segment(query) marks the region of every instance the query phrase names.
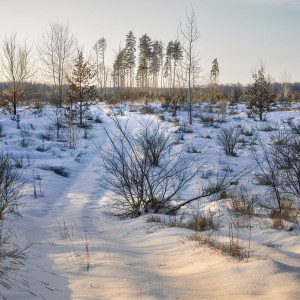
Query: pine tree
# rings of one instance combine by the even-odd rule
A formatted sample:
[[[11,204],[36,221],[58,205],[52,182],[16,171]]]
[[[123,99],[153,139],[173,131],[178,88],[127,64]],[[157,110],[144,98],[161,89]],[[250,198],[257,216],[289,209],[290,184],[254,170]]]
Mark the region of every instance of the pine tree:
[[[129,32],[126,37],[125,57],[126,61],[126,69],[128,70],[129,78],[129,84],[130,88],[132,88],[134,84],[134,69],[136,64],[135,60],[136,58],[135,54],[136,50],[136,38],[131,30]]]
[[[216,84],[219,74],[219,66],[217,58],[215,58],[212,63],[211,76],[211,77]]]
[[[120,49],[116,56],[115,60],[113,64],[113,75],[114,87],[117,88],[118,91],[123,88],[125,87],[126,67],[126,61],[127,63],[126,56],[126,48],[124,49]]]
[[[166,51],[166,58],[164,68],[164,76],[169,79],[168,80],[168,88],[174,93],[176,78],[176,71],[178,63],[183,57],[183,51],[180,42],[176,39],[175,42],[171,41],[168,43]]]
[[[154,41],[152,45],[151,59],[150,64],[149,71],[152,77],[152,85],[155,91],[155,96],[158,85],[158,78],[161,66],[162,46],[162,42],[156,41]]]
[[[101,90],[102,94],[102,99],[104,94],[104,90],[106,86],[107,78],[107,72],[105,64],[105,54],[107,47],[107,43],[106,39],[102,36],[96,43],[93,48],[93,49],[95,53],[94,57],[95,63],[95,72],[97,83],[97,88]]]
[[[163,70],[164,54],[164,47],[163,42],[160,42],[160,49],[159,53],[160,57],[160,87],[162,88],[164,87],[163,78]]]
[[[82,51],[78,51],[78,53],[74,63],[73,71],[70,77],[67,76],[68,87],[67,88],[67,93],[70,99],[71,113],[72,115],[72,107],[74,102],[78,102],[79,106],[80,125],[83,125],[83,118],[84,110],[88,108],[88,101],[95,99],[95,87],[92,83],[94,76],[94,72],[88,61],[85,61],[83,55]]]
[[[214,100],[216,98],[217,94],[217,88],[219,73],[219,66],[217,58],[215,58],[212,63],[212,68],[210,73],[210,77],[211,95],[211,99]]]
[[[180,42],[177,40],[176,40],[173,45],[173,51],[172,55],[173,63],[173,91],[174,93],[175,86],[176,72],[176,68],[179,61],[182,60],[183,56],[183,51]]]
[[[253,72],[252,76],[254,80],[254,82],[249,92],[247,93],[249,98],[248,106],[249,112],[249,116],[253,116],[258,115],[261,122],[263,119],[263,114],[269,112],[271,108],[275,103],[276,95],[275,91],[273,89],[272,84],[270,78],[265,76],[265,69],[262,63],[257,71]]]
[[[149,66],[151,58],[152,50],[151,48],[152,46],[151,38],[146,34],[144,34],[139,40],[139,61],[137,77],[137,81],[140,87],[146,90],[149,86]]]
[[[173,41],[170,41],[167,46],[166,51],[165,57],[164,72],[164,77],[167,78],[167,86],[170,90],[171,89],[172,81],[172,74],[173,76],[172,69],[172,65],[173,51],[174,45]]]

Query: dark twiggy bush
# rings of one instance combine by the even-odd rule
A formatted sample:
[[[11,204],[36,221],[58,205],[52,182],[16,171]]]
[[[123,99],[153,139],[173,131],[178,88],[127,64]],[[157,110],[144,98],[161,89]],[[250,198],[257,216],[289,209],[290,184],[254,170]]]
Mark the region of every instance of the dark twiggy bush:
[[[131,133],[126,127],[122,126],[116,117],[112,117],[116,127],[114,133],[103,127],[110,144],[98,149],[98,155],[100,159],[100,165],[104,169],[105,175],[101,174],[99,181],[100,186],[113,192],[117,195],[117,203],[123,210],[125,215],[136,217],[142,213],[153,212],[158,212],[175,213],[182,207],[201,198],[215,194],[230,185],[231,180],[227,174],[218,178],[216,183],[212,184],[204,188],[192,198],[184,200],[180,199],[180,194],[191,180],[200,173],[202,166],[199,153],[191,157],[183,152],[175,153],[170,149],[169,138],[160,130],[159,126],[150,121],[145,124],[140,131],[136,134]]]
[[[22,178],[22,171],[16,167],[14,160],[7,154],[0,152],[0,221],[4,218],[6,214],[16,211],[21,195],[23,185]]]
[[[25,280],[19,274],[19,266],[22,265],[26,257],[25,252],[27,247],[22,248],[14,242],[10,241],[12,231],[11,228],[7,228],[4,220],[7,215],[16,212],[18,207],[20,198],[22,195],[22,189],[24,181],[22,179],[22,170],[16,167],[15,162],[11,156],[0,151],[0,285],[4,288],[9,289],[14,287],[20,289],[24,288],[24,284]],[[0,290],[0,295],[3,299],[7,299],[2,294]]]
[[[217,142],[221,147],[224,151],[226,155],[231,156],[236,156],[236,147],[239,141],[239,139],[241,135],[241,131],[239,128],[229,127],[225,127],[220,129],[217,135]]]
[[[187,160],[182,153],[173,155],[169,154],[169,138],[160,130],[159,126],[148,123],[135,135],[131,134],[127,129],[122,127],[118,121],[114,118],[118,133],[114,135],[104,128],[105,131],[110,141],[110,146],[99,149],[98,154],[101,159],[101,164],[104,168],[107,174],[99,180],[101,186],[114,192],[119,196],[119,203],[128,214],[135,217],[141,214],[142,212],[168,210],[171,206],[171,202],[178,194],[181,190],[198,172],[199,166],[191,172],[189,172],[191,165],[195,164],[196,157],[192,160]]]
[[[271,196],[269,200],[261,201],[261,205],[269,209],[279,216],[285,219],[284,212],[286,209],[286,199],[289,199],[289,211],[299,209],[300,205],[300,136],[283,130],[275,134],[271,138],[271,142],[264,142],[260,139],[260,149],[263,153],[259,158],[257,152],[253,151],[252,155],[258,167],[259,171],[255,176],[257,183],[263,183],[269,189]]]

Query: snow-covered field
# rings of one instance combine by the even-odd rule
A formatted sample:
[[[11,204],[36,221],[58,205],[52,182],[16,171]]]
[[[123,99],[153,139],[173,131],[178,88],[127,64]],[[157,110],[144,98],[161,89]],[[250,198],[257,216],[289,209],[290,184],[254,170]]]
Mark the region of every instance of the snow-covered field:
[[[217,197],[204,198],[179,211],[177,216],[154,215],[152,221],[146,213],[135,219],[122,219],[109,213],[114,194],[99,187],[99,181],[106,173],[100,168],[96,149],[110,143],[102,127],[114,131],[114,125],[107,113],[110,109],[103,104],[91,108],[94,121],[98,115],[104,123],[91,122],[93,126],[87,139],[81,138],[84,130],[80,129],[72,133],[77,144],[70,150],[67,129],[63,140],[57,141],[54,131],[49,130],[49,125],[55,121],[55,109],[46,108],[38,115],[34,109],[19,108],[21,130],[17,128],[17,122],[11,119],[11,115],[1,113],[0,120],[4,133],[0,143],[1,150],[12,154],[17,163],[21,165],[26,181],[19,211],[20,215],[11,214],[5,222],[17,233],[11,239],[22,245],[32,244],[28,251],[27,259],[18,271],[10,273],[11,283],[17,283],[9,290],[0,286],[0,294],[5,299],[196,299],[300,299],[300,231],[295,224],[292,231],[273,229],[271,219],[258,214],[247,220],[230,213],[230,200]],[[193,126],[185,125],[187,118],[186,112],[179,111],[177,121],[167,112],[163,112],[164,118],[125,110],[124,116],[117,116],[122,124],[126,122],[130,131],[136,130],[142,123],[151,118],[160,122],[161,129],[172,137],[175,148],[189,149],[187,155],[200,155],[202,166],[200,178],[195,178],[183,192],[182,197],[192,195],[204,184],[215,179],[217,172],[230,168],[235,175],[254,164],[251,154],[253,135],[238,144],[237,157],[227,157],[216,141],[216,136],[221,127],[232,126],[236,128],[255,129],[255,135],[259,134],[262,140],[267,140],[272,132],[260,130],[267,122],[256,122],[248,118],[243,106],[239,106],[238,114],[217,116],[226,120],[209,127],[201,122],[196,110]],[[240,261],[203,244],[199,244],[188,237],[194,234],[193,230],[168,225],[180,222],[180,218],[186,218],[198,209],[214,212],[219,225],[219,230],[199,233],[204,237],[223,244],[229,243],[229,224],[237,222],[248,225],[232,229],[234,238],[238,236],[240,245],[251,256]],[[289,118],[299,119],[299,111],[273,112],[268,115],[269,124],[277,128],[284,126]],[[253,184],[253,171],[249,172],[237,183],[252,193],[265,194],[265,188]],[[66,177],[49,170],[49,166],[65,167]],[[178,127],[183,128],[186,133],[178,133]],[[37,193],[34,198],[34,186]]]

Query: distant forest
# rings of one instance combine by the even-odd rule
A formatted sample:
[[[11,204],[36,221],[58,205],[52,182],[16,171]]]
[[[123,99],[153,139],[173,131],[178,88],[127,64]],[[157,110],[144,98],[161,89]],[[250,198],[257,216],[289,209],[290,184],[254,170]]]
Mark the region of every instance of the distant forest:
[[[146,33],[137,38],[131,30],[124,38],[123,45],[116,51],[113,62],[108,63],[106,59],[107,51],[107,40],[104,36],[97,40],[87,56],[78,46],[78,42],[68,25],[57,23],[50,23],[38,43],[34,47],[38,56],[33,56],[33,46],[29,47],[26,43],[18,40],[16,33],[6,37],[2,43],[0,67],[0,105],[16,114],[18,105],[32,105],[37,106],[49,104],[59,107],[72,106],[79,103],[81,108],[86,102],[103,101],[111,103],[142,101],[140,102],[158,101],[167,105],[177,106],[177,104],[186,103],[189,107],[190,123],[191,121],[192,103],[204,101],[214,103],[221,101],[233,103],[248,102],[252,83],[244,85],[238,83],[232,84],[221,84],[219,79],[222,69],[219,65],[218,58],[212,60],[211,70],[203,72],[201,66],[199,41],[200,35],[194,10],[192,8],[186,12],[186,22],[180,25],[177,39],[165,43],[158,40],[154,40]],[[261,63],[260,69],[253,72],[253,81],[257,81],[259,73],[262,87],[270,87],[274,93],[271,98],[276,101],[288,105],[300,99],[300,82],[292,83],[287,73],[283,76],[281,83],[272,82],[271,78],[265,71],[265,66]]]
[[[113,103],[128,101],[159,101],[163,104],[168,104],[172,97],[168,88],[157,88],[156,94],[149,92],[142,92],[137,88],[131,88],[130,91],[125,89],[122,91],[112,87],[106,87],[104,92],[100,89],[96,89],[96,98],[93,100],[106,101]],[[37,106],[48,104],[51,105],[56,105],[56,100],[53,94],[53,85],[43,83],[26,83],[26,96],[20,104],[26,105]],[[236,84],[219,84],[217,94],[212,102],[223,101],[229,102],[233,104],[238,103],[247,102],[247,92],[251,89],[251,84],[243,85],[238,83]],[[288,83],[278,83],[276,82],[272,84],[273,88],[277,95],[277,103],[300,101],[300,82]],[[197,86],[195,90],[194,102],[203,102],[212,101],[210,87],[208,86]],[[10,84],[6,82],[0,82],[0,94],[4,92]],[[184,94],[184,90],[177,88],[175,94],[177,95]],[[63,85],[63,91],[67,91],[67,85]],[[184,101],[184,96],[182,96],[182,104]],[[284,96],[286,92],[287,97]]]

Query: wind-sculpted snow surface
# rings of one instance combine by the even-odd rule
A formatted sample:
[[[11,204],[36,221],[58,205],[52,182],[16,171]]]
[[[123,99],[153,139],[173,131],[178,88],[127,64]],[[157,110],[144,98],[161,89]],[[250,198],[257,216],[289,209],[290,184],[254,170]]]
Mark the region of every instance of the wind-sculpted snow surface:
[[[2,114],[0,120],[5,133],[0,142],[1,150],[10,152],[22,165],[27,181],[25,185],[22,203],[19,207],[20,216],[11,215],[7,222],[11,223],[17,235],[16,241],[23,243],[32,243],[27,259],[16,274],[28,280],[28,289],[25,285],[10,290],[0,286],[0,294],[7,299],[144,299],[300,299],[300,231],[295,224],[292,231],[285,231],[272,228],[272,219],[265,217],[260,209],[248,220],[241,217],[236,221],[228,195],[220,200],[219,196],[204,198],[181,208],[176,216],[168,216],[161,214],[143,214],[137,218],[121,218],[117,215],[123,208],[115,205],[118,195],[99,187],[99,180],[106,175],[100,164],[96,149],[108,145],[109,141],[102,126],[111,132],[115,131],[114,122],[106,113],[111,110],[104,105],[91,107],[93,117],[100,116],[103,123],[93,123],[89,139],[78,138],[76,149],[69,149],[67,128],[58,141],[55,132],[48,131],[55,114],[53,109],[45,107],[40,117],[27,108],[20,111],[20,130],[9,115]],[[205,126],[196,119],[192,128],[186,128],[187,114],[181,111],[176,122],[164,111],[165,121],[160,121],[153,115],[143,115],[125,110],[125,116],[117,116],[120,122],[132,133],[150,118],[160,123],[161,128],[171,137],[173,142],[171,151],[187,150],[187,156],[199,155],[204,166],[198,177],[193,179],[180,195],[184,200],[196,194],[201,186],[215,182],[216,177],[229,169],[231,174],[237,174],[249,167],[249,172],[232,185],[242,185],[250,192],[268,195],[264,186],[253,185],[253,161],[251,157],[251,137],[244,136],[245,141],[238,144],[235,157],[227,157],[216,139],[219,127],[230,126],[242,128],[244,132],[253,128],[264,139],[268,139],[270,132],[257,130],[264,124],[248,119],[241,105],[239,115],[225,116],[227,123],[220,123],[215,126]],[[214,222],[218,223],[218,231],[207,231],[199,234],[215,240],[224,245],[228,243],[228,223],[240,222],[239,232],[233,231],[234,236],[238,235],[241,247],[249,251],[250,257],[241,261],[206,245],[192,241],[188,237],[195,233],[190,229],[180,227],[199,210],[213,213]],[[281,127],[288,118],[298,118],[298,112],[271,112],[269,116],[272,125]],[[62,176],[44,166],[64,167],[69,176]],[[20,143],[21,138],[26,138],[28,145],[24,148]],[[35,150],[40,145],[44,146],[45,151]],[[49,135],[49,140],[40,138]],[[286,227],[293,224],[286,222]],[[84,134],[79,130],[78,136]]]

